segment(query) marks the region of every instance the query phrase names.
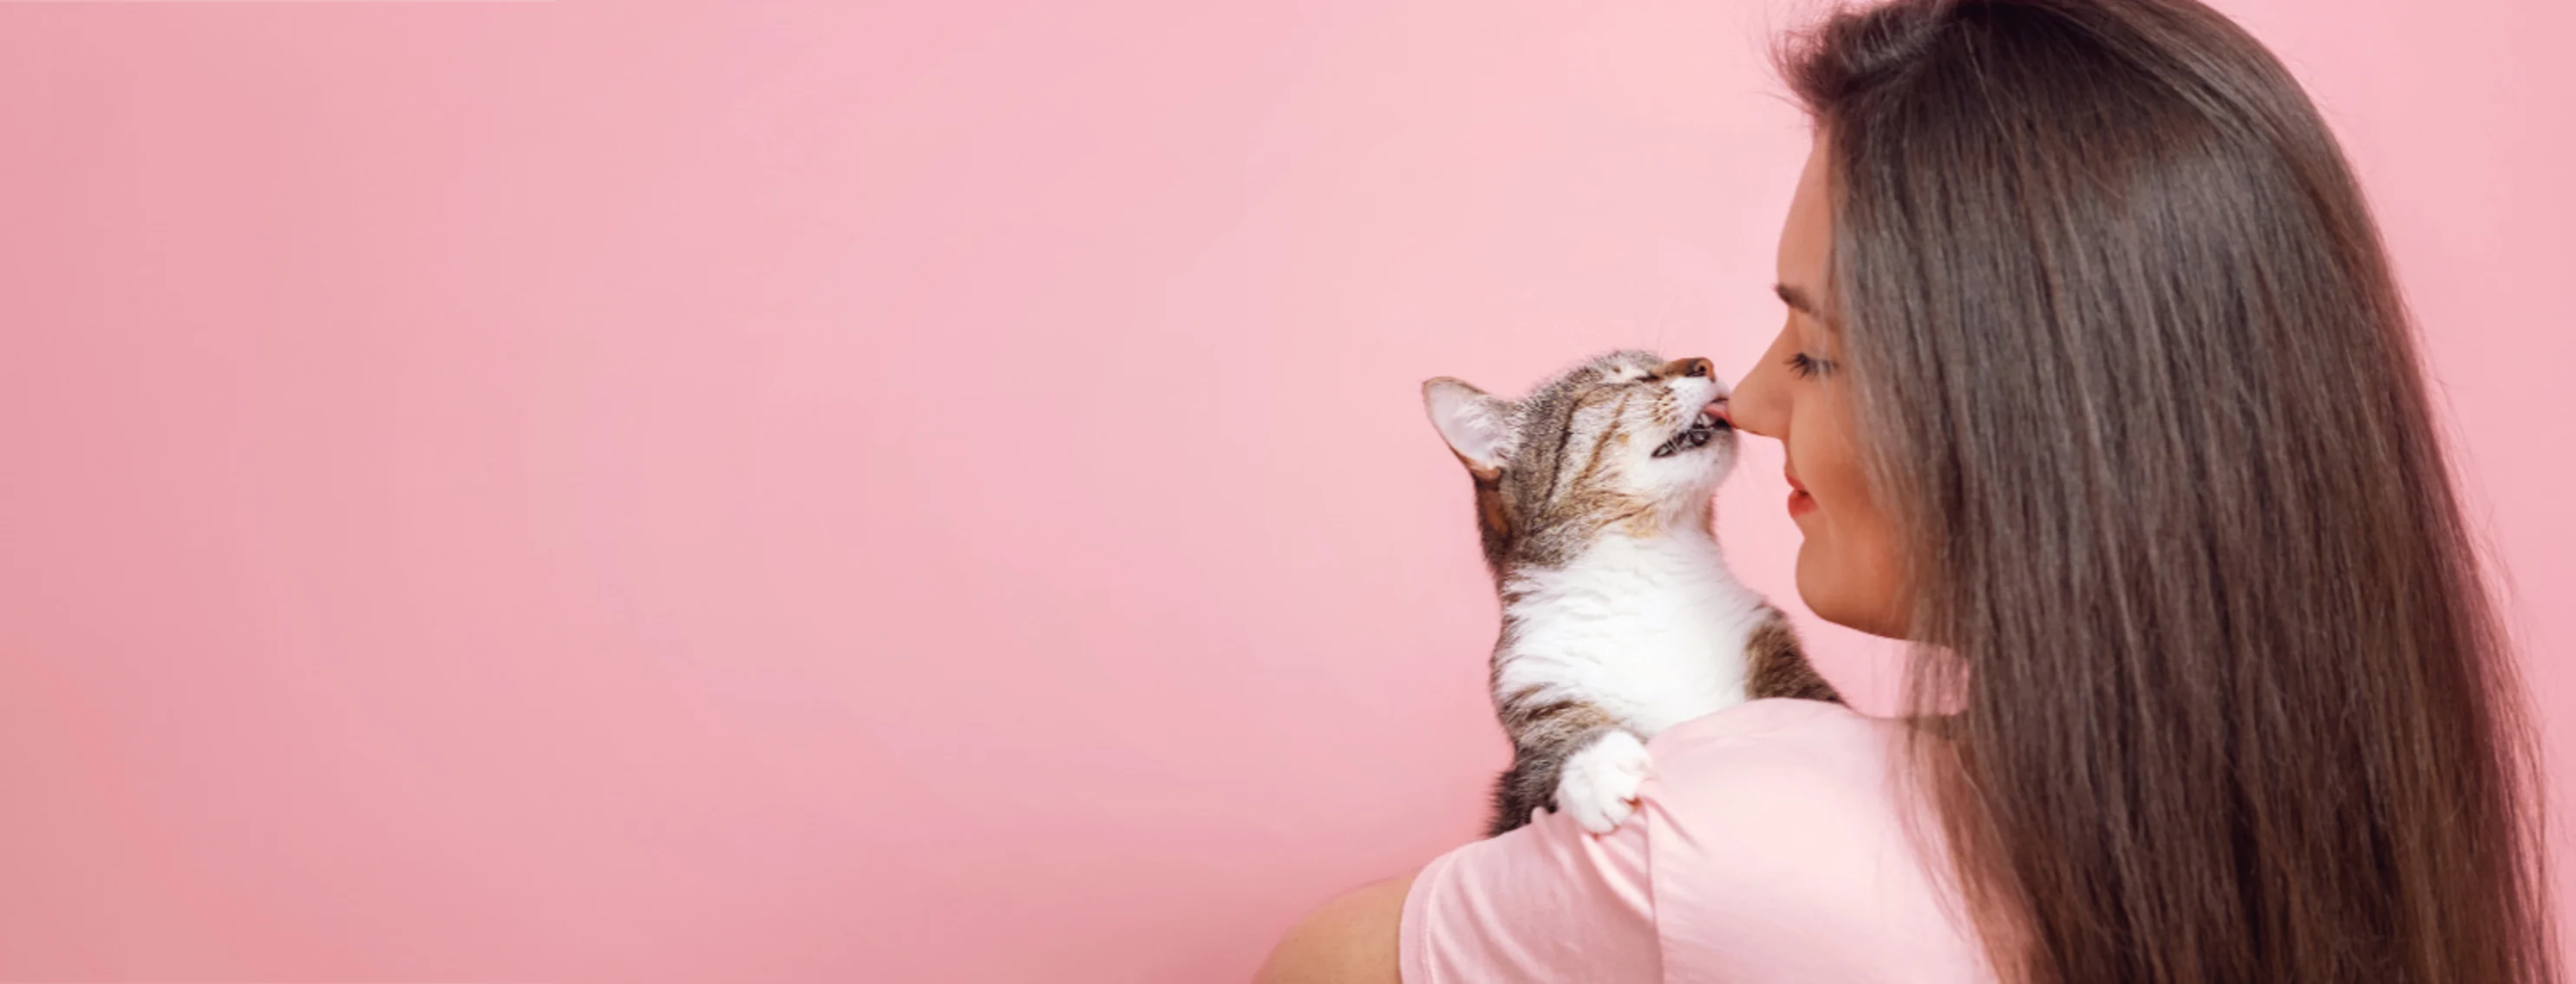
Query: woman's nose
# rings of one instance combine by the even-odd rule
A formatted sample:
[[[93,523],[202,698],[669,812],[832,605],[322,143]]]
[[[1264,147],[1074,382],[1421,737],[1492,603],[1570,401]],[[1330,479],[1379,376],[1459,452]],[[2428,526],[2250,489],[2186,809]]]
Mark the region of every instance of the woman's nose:
[[[1779,381],[1775,379],[1771,361],[1768,357],[1745,373],[1728,396],[1722,412],[1731,426],[1740,431],[1776,439],[1782,436],[1782,408],[1778,405],[1783,394],[1777,391]]]

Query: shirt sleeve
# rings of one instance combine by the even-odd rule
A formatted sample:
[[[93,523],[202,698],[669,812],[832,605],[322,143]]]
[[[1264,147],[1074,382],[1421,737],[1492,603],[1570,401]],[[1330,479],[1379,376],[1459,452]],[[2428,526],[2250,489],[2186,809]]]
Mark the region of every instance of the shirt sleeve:
[[[1452,984],[1456,982],[1654,982],[1662,979],[1649,870],[1647,817],[1634,815],[1609,835],[1589,835],[1564,813],[1539,811],[1531,823],[1506,834],[1465,845],[1436,858],[1418,874],[1406,897],[1399,932],[1399,966],[1405,984]]]

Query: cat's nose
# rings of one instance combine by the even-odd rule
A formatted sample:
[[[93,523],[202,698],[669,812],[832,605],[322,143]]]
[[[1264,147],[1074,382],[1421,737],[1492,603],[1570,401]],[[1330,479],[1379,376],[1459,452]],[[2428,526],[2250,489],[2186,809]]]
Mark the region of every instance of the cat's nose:
[[[1676,359],[1659,368],[1659,374],[1668,378],[1693,377],[1707,378],[1713,376],[1713,363],[1707,358]]]

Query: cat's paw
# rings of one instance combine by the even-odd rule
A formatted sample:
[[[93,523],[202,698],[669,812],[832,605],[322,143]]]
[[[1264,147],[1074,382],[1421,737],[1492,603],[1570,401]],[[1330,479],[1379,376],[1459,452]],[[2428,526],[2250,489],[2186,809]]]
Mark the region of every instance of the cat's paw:
[[[1638,788],[1651,771],[1651,758],[1644,744],[1633,734],[1623,730],[1611,730],[1567,759],[1563,766],[1556,795],[1557,808],[1569,814],[1583,829],[1595,834],[1608,834],[1634,812]]]

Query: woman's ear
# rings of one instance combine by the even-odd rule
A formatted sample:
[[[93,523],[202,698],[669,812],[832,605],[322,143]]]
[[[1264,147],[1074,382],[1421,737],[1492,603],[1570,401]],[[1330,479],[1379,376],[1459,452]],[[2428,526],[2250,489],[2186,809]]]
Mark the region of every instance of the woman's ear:
[[[1516,437],[1513,427],[1513,403],[1492,396],[1460,380],[1440,376],[1422,384],[1426,408],[1431,421],[1458,458],[1479,478],[1490,480],[1500,473],[1512,450]]]

